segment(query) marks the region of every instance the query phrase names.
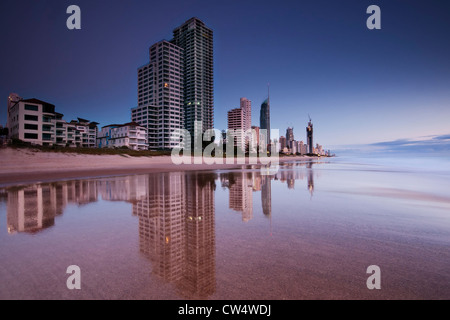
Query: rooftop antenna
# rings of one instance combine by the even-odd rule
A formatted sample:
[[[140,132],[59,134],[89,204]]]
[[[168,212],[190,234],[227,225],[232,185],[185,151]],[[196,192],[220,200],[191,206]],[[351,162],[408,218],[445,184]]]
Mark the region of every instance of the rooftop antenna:
[[[309,113],[308,114],[309,120],[311,123],[312,120]]]

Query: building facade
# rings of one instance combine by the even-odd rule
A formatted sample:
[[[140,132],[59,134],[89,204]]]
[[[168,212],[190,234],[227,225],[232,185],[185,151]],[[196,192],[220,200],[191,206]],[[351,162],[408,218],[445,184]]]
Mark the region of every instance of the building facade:
[[[251,121],[252,117],[251,116],[252,110],[251,105],[251,101],[244,97],[240,98],[240,107],[243,111],[243,115],[244,119],[243,124],[243,129],[246,131],[251,129],[252,128]]]
[[[167,150],[179,145],[180,141],[173,138],[173,133],[179,132],[183,129],[188,130],[191,136],[202,134],[208,129],[212,129],[214,117],[213,86],[213,31],[205,26],[203,22],[196,18],[191,18],[173,31],[173,39],[169,41],[163,40],[150,46],[150,62],[138,69],[138,106],[131,110],[132,120],[147,128],[149,149],[154,150]]]
[[[102,127],[97,138],[97,144],[98,148],[119,148],[126,147],[133,150],[148,150],[147,129],[134,122],[124,124],[113,124]]]
[[[293,147],[294,137],[293,128],[289,127],[288,127],[286,131],[286,146],[290,149],[294,148]]]
[[[260,111],[260,129],[262,130],[266,130],[267,134],[266,132],[265,138],[266,142],[262,144],[266,146],[270,143],[271,139],[270,132],[270,103],[269,98],[262,103]],[[261,138],[263,138],[262,134],[261,133]]]
[[[53,104],[40,100],[34,98],[30,99],[23,99],[13,92],[8,98],[8,118],[7,123],[10,139],[17,139],[37,145],[79,147],[96,147],[97,127],[98,123],[79,118],[68,123],[63,120],[63,114],[56,112]]]
[[[234,137],[234,145],[245,151],[254,137],[253,133],[251,133],[252,126],[251,125],[251,101],[245,98],[240,98],[240,107],[228,111],[228,118],[227,116],[228,128],[230,130],[235,130],[233,135]],[[253,141],[251,144],[254,145]]]
[[[236,108],[229,111],[227,117],[227,124],[228,129],[227,134],[227,143],[233,142],[234,146],[238,146],[241,150],[245,150],[244,135],[243,129],[244,122],[243,109],[239,108]],[[232,129],[235,131],[231,134]]]
[[[313,125],[311,119],[310,120],[308,123],[308,125],[306,128],[307,139],[308,151],[309,154],[313,154],[314,152],[313,135]]]
[[[214,102],[213,91],[214,87],[213,74],[213,31],[197,18],[193,17],[185,22],[180,26],[174,29],[172,43],[183,49],[182,53],[183,57],[184,71],[184,115],[185,129],[189,131],[191,135],[205,132],[208,129],[212,129],[214,125]]]
[[[132,109],[131,120],[135,122],[147,129],[149,150],[160,150],[171,149],[177,145],[179,141],[172,141],[171,136],[174,130],[179,130],[184,128],[184,89],[183,84],[184,78],[183,49],[170,42],[163,40],[151,46],[149,52],[150,62],[138,69],[138,107]]]

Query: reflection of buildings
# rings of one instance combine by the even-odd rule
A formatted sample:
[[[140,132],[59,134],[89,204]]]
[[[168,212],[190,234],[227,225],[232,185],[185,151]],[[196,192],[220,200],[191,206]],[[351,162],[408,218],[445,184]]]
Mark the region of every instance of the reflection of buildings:
[[[253,188],[252,173],[240,172],[235,175],[234,183],[229,186],[229,207],[234,210],[242,213],[242,220],[246,222],[252,219],[253,215],[253,198],[252,194]]]
[[[158,175],[152,175],[145,177],[148,182],[148,187],[145,198],[140,200],[133,204],[133,215],[139,216],[139,235],[140,251],[146,255],[152,263],[153,273],[169,281],[179,281],[183,275],[183,262],[185,259],[183,248],[184,244],[185,232],[184,227],[186,212],[185,205],[185,181],[183,173],[169,173]]]
[[[215,215],[214,196],[216,175],[211,173],[199,173],[195,174],[188,174],[186,178],[186,195],[187,199],[186,224],[186,265],[184,277],[184,281],[180,283],[180,289],[185,292],[195,296],[205,297],[211,294],[215,291]]]
[[[261,194],[261,198],[262,204],[263,214],[268,217],[271,217],[272,213],[271,188],[271,177],[267,175],[262,175],[264,176],[261,176],[262,183]]]
[[[140,175],[134,175],[136,176],[115,177],[111,177],[99,179],[97,181],[98,190],[103,200],[112,201],[120,201],[133,202],[139,200],[143,198],[147,195],[148,187],[148,180],[146,176]]]
[[[307,164],[308,174],[308,189],[312,197],[314,190],[314,179],[312,166],[312,162],[310,162]]]
[[[9,233],[20,232],[25,232],[34,233],[54,225],[54,221],[55,217],[62,214],[65,207],[68,203],[84,204],[97,201],[97,194],[96,183],[93,181],[71,181],[67,182],[59,182],[48,184],[38,184],[23,188],[14,188],[8,190],[7,205],[7,227]]]
[[[215,175],[205,174],[187,174],[176,172],[147,176],[149,186],[146,198],[136,202],[133,206],[133,214],[139,217],[140,250],[149,258],[152,263],[154,273],[166,280],[175,283],[183,296],[206,297],[212,294],[215,290],[215,213],[214,205]]]
[[[279,171],[274,175],[261,175],[259,171],[239,172],[228,172],[220,174],[221,186],[229,189],[229,208],[242,213],[242,220],[246,222],[253,218],[253,199],[252,192],[261,191],[261,197],[262,211],[265,216],[270,218],[272,214],[272,179],[277,180],[283,183],[286,182],[288,189],[295,189],[295,180],[307,180],[307,189],[313,196],[314,186],[314,172],[312,168],[313,163],[322,163],[317,161],[307,161],[309,162],[291,163],[286,163],[281,166]],[[298,170],[297,167],[306,167],[306,170]]]
[[[152,262],[152,272],[177,287],[181,296],[193,298],[206,298],[215,292],[215,181],[217,177],[215,173],[195,173],[173,172],[156,174],[103,178],[98,179],[38,184],[20,188],[15,187],[0,191],[0,198],[7,202],[7,222],[8,232],[25,232],[34,233],[54,225],[56,217],[62,214],[66,206],[71,203],[81,205],[97,201],[99,195],[105,201],[126,201],[132,203],[132,213],[139,218],[139,241],[140,251]],[[312,193],[314,189],[314,174],[311,163],[282,164],[277,174],[273,176],[261,175],[259,170],[220,173],[221,185],[229,188],[229,208],[242,213],[242,221],[250,221],[253,216],[253,192],[261,191],[262,213],[270,219],[272,215],[272,179],[287,183],[288,188],[294,188],[296,180],[307,180],[308,190]],[[305,171],[294,167],[306,167]]]

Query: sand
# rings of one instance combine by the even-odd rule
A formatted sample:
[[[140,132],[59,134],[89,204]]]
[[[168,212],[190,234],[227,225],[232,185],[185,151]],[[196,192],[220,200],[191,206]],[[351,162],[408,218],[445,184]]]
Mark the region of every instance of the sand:
[[[167,172],[193,170],[212,170],[241,168],[243,164],[238,164],[236,160],[234,164],[206,164],[203,160],[201,164],[194,164],[194,158],[191,164],[183,164],[177,165],[173,163],[170,156],[140,157],[133,157],[117,155],[90,155],[71,153],[46,152],[30,149],[22,149],[2,148],[0,151],[0,186],[24,183],[43,182],[65,179],[98,177],[128,174],[139,174],[155,172]],[[309,157],[299,156],[297,157],[280,157],[280,162],[311,159]]]

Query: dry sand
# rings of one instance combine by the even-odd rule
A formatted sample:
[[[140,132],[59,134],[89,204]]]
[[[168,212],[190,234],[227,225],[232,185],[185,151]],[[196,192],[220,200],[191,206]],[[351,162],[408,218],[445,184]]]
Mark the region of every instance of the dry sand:
[[[202,164],[186,164],[174,165],[170,156],[142,157],[133,157],[117,155],[90,155],[71,153],[44,152],[30,149],[22,149],[2,148],[0,151],[0,185],[8,185],[22,183],[40,182],[64,179],[82,178],[106,176],[129,174],[139,174],[155,172],[163,172],[193,170],[211,170],[240,168],[243,166],[235,162],[234,164],[217,164],[209,165],[203,162]],[[309,157],[288,157],[284,158],[280,158],[280,162],[296,160],[302,159],[303,160],[309,159]]]

